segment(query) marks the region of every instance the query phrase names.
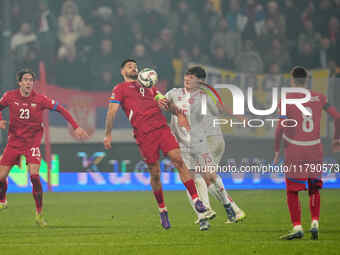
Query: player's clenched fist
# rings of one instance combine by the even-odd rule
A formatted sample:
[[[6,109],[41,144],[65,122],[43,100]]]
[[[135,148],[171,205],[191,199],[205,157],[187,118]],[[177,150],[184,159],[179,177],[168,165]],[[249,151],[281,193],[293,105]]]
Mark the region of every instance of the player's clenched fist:
[[[86,131],[79,127],[78,128],[74,130],[74,135],[75,135],[77,139],[82,140],[89,138],[89,137]]]
[[[112,136],[105,136],[104,139],[104,147],[106,150],[111,149],[111,146]]]
[[[0,120],[0,129],[6,129],[6,127],[7,121],[5,120]]]

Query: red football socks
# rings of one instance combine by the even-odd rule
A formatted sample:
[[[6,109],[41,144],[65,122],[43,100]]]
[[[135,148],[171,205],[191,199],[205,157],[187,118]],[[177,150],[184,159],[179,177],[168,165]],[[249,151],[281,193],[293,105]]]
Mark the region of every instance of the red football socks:
[[[188,191],[191,196],[192,200],[196,199],[197,197],[198,199],[198,195],[196,187],[194,182],[193,179],[189,179],[191,180],[186,181],[184,184]]]
[[[0,201],[1,203],[5,203],[6,202],[6,198],[7,188],[8,187],[7,182],[5,179],[4,181],[0,181]]]
[[[319,220],[320,212],[320,194],[318,190],[314,192],[309,196],[309,203],[311,215],[312,220]]]
[[[40,214],[42,210],[43,202],[43,193],[42,186],[40,180],[40,176],[38,175],[31,175],[31,181],[33,186],[32,193],[35,201],[36,207],[36,212]]]
[[[163,196],[163,192],[161,188],[160,190],[156,191],[153,192],[155,197],[158,204],[158,207],[161,209],[165,208],[164,198]]]
[[[294,226],[299,225],[301,225],[301,211],[299,199],[298,194],[298,192],[292,191],[287,191],[287,201],[290,214],[291,220]]]

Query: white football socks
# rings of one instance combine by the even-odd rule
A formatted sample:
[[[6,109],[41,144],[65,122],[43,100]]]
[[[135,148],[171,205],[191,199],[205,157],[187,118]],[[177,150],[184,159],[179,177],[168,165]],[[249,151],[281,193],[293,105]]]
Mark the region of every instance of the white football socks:
[[[198,191],[199,196],[203,203],[207,208],[211,208],[208,192],[208,188],[205,181],[204,180],[201,175],[195,175],[194,181],[195,181],[197,191]]]
[[[239,212],[240,214],[241,210],[238,206],[233,200],[226,190],[225,190],[223,182],[221,177],[217,173],[216,182],[217,183],[219,187],[223,187],[223,192],[225,197],[226,196],[231,203],[232,207],[237,215]]]

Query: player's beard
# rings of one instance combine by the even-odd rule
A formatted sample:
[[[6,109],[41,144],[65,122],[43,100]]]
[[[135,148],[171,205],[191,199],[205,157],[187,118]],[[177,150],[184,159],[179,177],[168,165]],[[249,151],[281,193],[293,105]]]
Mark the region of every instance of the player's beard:
[[[132,73],[127,73],[126,76],[127,78],[133,80],[137,80],[138,74],[137,72],[130,72]]]

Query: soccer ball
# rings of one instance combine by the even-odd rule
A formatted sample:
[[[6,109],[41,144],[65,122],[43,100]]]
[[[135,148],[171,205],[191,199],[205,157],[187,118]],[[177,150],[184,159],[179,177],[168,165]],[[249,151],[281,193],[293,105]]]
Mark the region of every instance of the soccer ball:
[[[155,85],[158,81],[158,76],[157,72],[153,69],[149,68],[145,68],[141,70],[138,75],[138,82],[143,86],[147,88],[150,88]]]

